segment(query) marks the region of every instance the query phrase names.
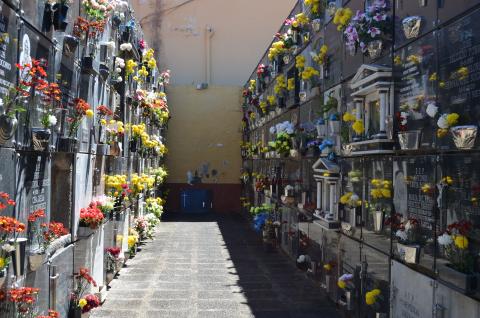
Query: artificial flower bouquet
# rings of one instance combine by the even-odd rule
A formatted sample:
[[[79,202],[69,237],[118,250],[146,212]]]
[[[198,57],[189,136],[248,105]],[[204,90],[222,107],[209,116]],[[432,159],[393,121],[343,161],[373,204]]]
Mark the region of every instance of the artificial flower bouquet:
[[[73,317],[73,312],[77,311],[81,311],[83,313],[87,313],[92,309],[100,306],[100,301],[96,296],[91,294],[87,294],[91,286],[97,287],[97,284],[93,278],[90,274],[89,270],[85,268],[80,268],[79,272],[74,276],[74,289],[71,295],[71,300],[70,309]]]
[[[278,154],[281,155],[288,155],[293,146],[292,138],[294,137],[295,133],[295,128],[293,124],[289,121],[285,121],[276,125],[270,128],[270,133],[275,135],[275,140],[268,143],[268,146]]]
[[[80,211],[80,218],[79,225],[82,227],[88,227],[93,230],[98,228],[102,223],[104,219],[104,215],[97,205],[96,202],[92,202],[87,208],[82,208]]]
[[[466,274],[472,274],[474,271],[474,262],[475,258],[469,250],[469,243],[468,234],[472,231],[473,227],[472,223],[466,220],[462,220],[450,224],[442,235],[438,236],[437,241],[444,255],[449,260],[449,266],[459,272]]]
[[[120,260],[120,256],[121,250],[119,247],[110,247],[106,249],[105,250],[105,259],[106,265],[105,265],[107,273],[108,272],[115,272],[118,268],[118,264]]]
[[[115,206],[115,198],[111,196],[102,195],[93,199],[93,201],[100,210],[101,210],[105,217],[107,216],[114,210]]]
[[[39,209],[29,214],[28,218],[29,226],[29,230],[31,234],[32,238],[32,243],[36,243],[38,248],[37,252],[41,254],[46,252],[47,249],[53,241],[69,233],[62,223],[56,222],[52,222],[48,223],[42,222],[42,219],[45,218],[45,213],[44,209]]]

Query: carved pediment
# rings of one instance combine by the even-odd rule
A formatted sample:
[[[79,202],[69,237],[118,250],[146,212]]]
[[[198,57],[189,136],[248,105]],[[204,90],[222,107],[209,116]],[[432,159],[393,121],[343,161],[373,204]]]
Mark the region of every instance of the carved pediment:
[[[335,180],[339,178],[340,167],[334,162],[325,158],[320,158],[313,164],[312,168],[315,172],[314,177],[317,181],[320,179]]]
[[[371,64],[363,64],[359,69],[351,81],[351,86],[352,90],[362,90],[363,88],[378,84],[383,84],[387,85],[391,84],[392,72],[391,67],[381,65]]]

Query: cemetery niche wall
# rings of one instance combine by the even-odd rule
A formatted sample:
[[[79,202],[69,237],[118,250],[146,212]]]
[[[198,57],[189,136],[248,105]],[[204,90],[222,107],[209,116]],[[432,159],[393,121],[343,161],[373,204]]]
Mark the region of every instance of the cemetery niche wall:
[[[105,300],[107,286],[144,241],[151,238],[163,212],[163,183],[167,174],[164,165],[165,141],[169,116],[166,93],[171,71],[160,71],[155,60],[156,53],[148,45],[129,2],[112,0],[92,1],[22,1],[0,1],[0,160],[0,274],[0,316],[7,318],[49,315],[63,317],[85,317]]]
[[[248,215],[268,246],[283,249],[302,270],[307,272],[342,310],[347,317],[448,317],[480,315],[480,275],[478,207],[478,180],[477,172],[479,112],[476,100],[479,82],[476,57],[480,34],[476,25],[480,19],[480,4],[476,1],[372,1],[299,0],[243,87],[243,142],[241,147],[244,212]]]

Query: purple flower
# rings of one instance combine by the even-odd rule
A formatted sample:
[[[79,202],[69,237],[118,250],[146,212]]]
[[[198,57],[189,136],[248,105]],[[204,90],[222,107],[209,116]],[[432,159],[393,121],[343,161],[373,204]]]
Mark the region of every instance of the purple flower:
[[[387,17],[387,15],[378,13],[373,17],[374,20],[378,22],[385,21]]]
[[[365,53],[367,51],[367,47],[364,42],[360,42],[360,43],[359,45],[363,53]]]
[[[375,27],[370,27],[368,31],[366,32],[370,34],[372,38],[375,38],[376,36],[381,34],[381,33],[380,29],[379,29]]]
[[[365,13],[359,10],[357,10],[356,15],[353,17],[353,21],[359,21],[365,18]]]

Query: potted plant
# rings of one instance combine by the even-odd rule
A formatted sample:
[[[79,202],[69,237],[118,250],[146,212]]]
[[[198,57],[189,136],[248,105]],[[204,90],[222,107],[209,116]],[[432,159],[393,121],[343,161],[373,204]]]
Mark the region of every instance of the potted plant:
[[[70,305],[68,314],[68,318],[81,318],[83,314],[88,313],[92,309],[100,306],[100,302],[98,298],[94,295],[90,294],[86,294],[90,288],[91,285],[97,288],[97,284],[95,281],[90,275],[88,269],[84,268],[80,268],[79,272],[74,275],[74,288],[71,297]]]
[[[91,235],[102,223],[104,219],[104,215],[98,207],[96,202],[91,202],[87,208],[82,208],[80,211],[80,215],[78,233],[78,237],[87,237]]]
[[[473,227],[472,223],[468,221],[462,220],[448,225],[446,231],[437,238],[441,251],[449,262],[449,263],[443,266],[439,267],[440,275],[441,279],[454,285],[465,293],[469,294],[478,290],[480,282],[479,279],[479,274],[474,271],[474,264],[475,258],[469,250],[469,241],[468,237]]]
[[[28,221],[31,240],[30,254],[28,255],[29,263],[29,267],[31,271],[35,271],[43,265],[47,257],[46,253],[49,246],[53,241],[68,233],[63,224],[55,222],[48,223],[40,222],[45,216],[45,212],[42,208],[31,213],[28,217]]]
[[[407,263],[414,264],[418,264],[420,260],[421,248],[420,244],[422,239],[420,225],[418,220],[414,218],[408,218],[407,220],[399,223],[396,227],[395,236],[398,240],[397,245],[397,249],[400,259]]]

